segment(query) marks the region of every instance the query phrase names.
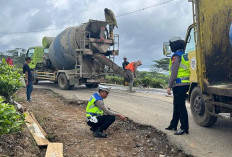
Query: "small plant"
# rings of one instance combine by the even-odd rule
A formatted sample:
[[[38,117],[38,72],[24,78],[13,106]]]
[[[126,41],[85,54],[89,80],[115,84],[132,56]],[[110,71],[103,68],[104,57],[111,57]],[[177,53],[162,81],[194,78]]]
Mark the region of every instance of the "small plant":
[[[20,79],[21,76],[19,72],[16,68],[9,66],[3,59],[3,63],[1,64],[0,65],[0,95],[4,96],[7,102],[11,101],[10,100],[10,98],[22,85],[22,83]]]
[[[13,105],[10,105],[6,103],[5,104],[3,99],[0,95],[0,135],[6,134],[13,133],[20,131],[22,128],[21,126],[25,123],[24,120],[25,116],[21,114],[16,111]]]

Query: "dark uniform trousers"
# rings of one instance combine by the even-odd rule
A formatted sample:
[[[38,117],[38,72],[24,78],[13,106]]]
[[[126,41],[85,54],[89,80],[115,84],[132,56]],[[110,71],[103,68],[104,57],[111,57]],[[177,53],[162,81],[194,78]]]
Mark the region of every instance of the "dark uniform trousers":
[[[177,126],[180,119],[181,126],[180,129],[184,130],[188,130],[189,129],[188,116],[188,115],[185,103],[186,95],[189,89],[189,85],[185,85],[181,86],[177,86],[172,88],[174,97],[173,103],[174,105],[173,113],[173,117],[171,121],[170,126],[174,127],[175,129]]]
[[[92,127],[93,132],[94,131],[98,130],[102,132],[103,130],[107,130],[107,129],[111,124],[115,122],[115,116],[109,115],[102,115],[104,116],[100,116],[96,117],[98,121],[99,122],[95,123],[88,121],[87,124]]]

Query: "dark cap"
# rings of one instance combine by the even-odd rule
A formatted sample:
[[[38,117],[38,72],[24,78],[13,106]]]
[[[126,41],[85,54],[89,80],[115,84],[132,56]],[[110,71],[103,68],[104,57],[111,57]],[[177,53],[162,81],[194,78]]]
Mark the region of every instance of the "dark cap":
[[[26,56],[25,61],[30,60],[32,60],[31,57],[27,57]]]
[[[110,10],[107,8],[105,8],[104,11],[107,12]]]

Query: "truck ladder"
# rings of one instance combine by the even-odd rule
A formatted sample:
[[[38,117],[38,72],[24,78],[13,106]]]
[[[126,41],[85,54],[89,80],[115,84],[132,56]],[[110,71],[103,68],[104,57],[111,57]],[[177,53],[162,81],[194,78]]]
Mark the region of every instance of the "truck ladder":
[[[81,37],[79,48],[79,49],[76,50],[76,63],[75,68],[77,72],[77,69],[79,69],[80,75],[81,78],[83,74],[82,62],[83,64],[83,58],[82,58],[84,53],[86,52],[86,42],[88,45],[88,49],[90,49],[90,32],[86,31],[84,31]]]

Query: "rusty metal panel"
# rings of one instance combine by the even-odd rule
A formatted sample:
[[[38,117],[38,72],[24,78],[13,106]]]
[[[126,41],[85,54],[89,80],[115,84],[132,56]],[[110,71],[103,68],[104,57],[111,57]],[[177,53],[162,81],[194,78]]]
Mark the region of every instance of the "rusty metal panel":
[[[198,66],[199,72],[205,77],[199,81],[203,81],[203,79],[208,79],[210,84],[217,84],[232,83],[232,47],[230,43],[230,37],[229,37],[232,20],[232,0],[196,0],[197,7],[198,27],[198,36],[199,42],[198,53]]]

